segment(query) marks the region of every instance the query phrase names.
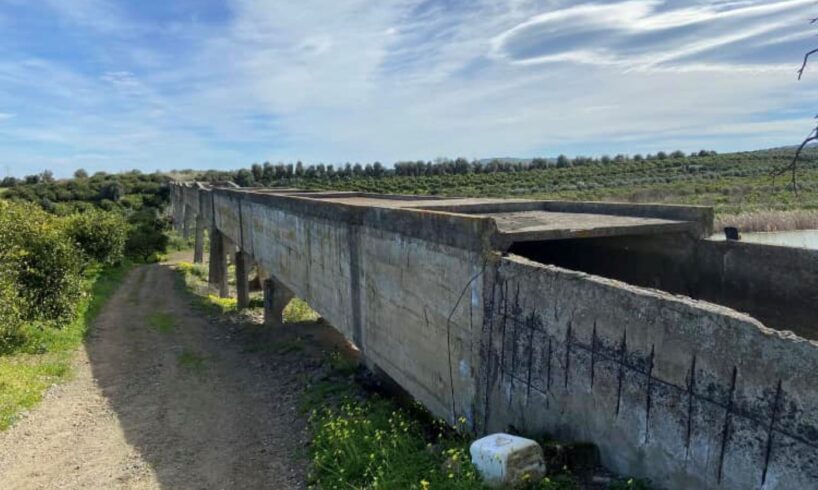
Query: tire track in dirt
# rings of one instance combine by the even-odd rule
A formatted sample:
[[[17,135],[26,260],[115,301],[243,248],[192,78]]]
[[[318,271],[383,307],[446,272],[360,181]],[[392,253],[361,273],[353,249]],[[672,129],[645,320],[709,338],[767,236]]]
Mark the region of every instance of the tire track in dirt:
[[[52,389],[37,408],[0,437],[0,478],[3,488],[304,488],[305,475],[305,418],[295,409],[306,372],[317,364],[317,354],[301,353],[296,360],[273,356],[267,348],[258,353],[247,352],[247,339],[269,341],[290,333],[268,332],[248,337],[244,327],[215,323],[191,307],[187,294],[180,289],[175,272],[165,265],[146,265],[133,270],[97,318],[84,348],[76,354],[74,380]],[[155,314],[172,317],[172,327],[160,330],[150,324]]]

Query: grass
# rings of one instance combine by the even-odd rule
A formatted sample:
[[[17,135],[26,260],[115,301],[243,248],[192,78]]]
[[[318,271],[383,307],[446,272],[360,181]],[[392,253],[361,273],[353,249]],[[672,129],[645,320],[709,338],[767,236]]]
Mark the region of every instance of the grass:
[[[148,321],[149,325],[160,332],[165,333],[169,333],[174,329],[176,324],[174,316],[168,313],[162,312],[154,313],[149,316]]]
[[[205,358],[189,350],[183,350],[178,356],[177,360],[180,366],[189,370],[198,372],[204,368],[205,362]]]
[[[195,264],[183,261],[176,264],[176,268],[181,274],[184,286],[193,291],[202,290],[207,283],[208,273],[206,266],[202,264]],[[223,298],[213,294],[194,294],[196,299],[194,305],[212,314],[223,314],[237,311],[237,298]],[[296,323],[313,322],[319,319],[320,315],[316,312],[303,300],[299,298],[294,298],[283,311],[283,318],[286,323]],[[250,297],[249,308],[263,308],[263,299],[259,294],[255,294]]]
[[[392,398],[364,390],[352,373],[361,373],[361,368],[336,351],[325,360],[330,372],[307,386],[298,408],[310,414],[309,425],[312,435],[310,447],[311,468],[309,483],[313,489],[431,489],[474,490],[486,488],[470,461],[469,447],[474,438],[465,430],[466,420],[462,418],[454,428],[433,417],[418,403],[407,405]],[[532,481],[521,488],[530,490],[572,490],[580,488],[570,472],[561,470],[539,481]],[[640,486],[611,487],[619,489],[647,490]]]
[[[730,215],[719,216],[714,226],[717,232],[727,226],[737,227],[741,232],[766,232],[813,229],[818,229],[818,210],[797,210],[781,211],[760,210]]]
[[[283,311],[283,318],[286,323],[291,323],[312,322],[317,321],[321,316],[316,312],[303,300],[299,298],[294,298]]]
[[[60,329],[31,324],[26,330],[27,342],[19,348],[18,352],[0,357],[0,430],[5,430],[15,422],[23,411],[31,409],[40,401],[47,388],[70,377],[72,356],[75,349],[80,346],[94,320],[106,302],[113,294],[119,286],[132,265],[127,263],[115,268],[103,269],[99,267],[90,268],[85,275],[85,288],[87,292],[79,307],[78,313],[74,320]]]

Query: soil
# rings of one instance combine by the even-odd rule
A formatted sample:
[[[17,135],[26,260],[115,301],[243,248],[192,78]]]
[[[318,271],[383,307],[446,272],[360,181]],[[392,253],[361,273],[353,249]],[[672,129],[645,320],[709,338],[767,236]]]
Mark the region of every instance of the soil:
[[[0,486],[7,489],[99,488],[208,488],[262,488],[285,489],[306,487],[307,453],[306,415],[299,410],[299,399],[306,381],[321,368],[323,353],[344,343],[331,328],[316,322],[269,330],[245,318],[212,318],[196,307],[174,271],[167,264],[153,264],[133,269],[97,318],[84,347],[75,354],[73,380],[49,390],[41,404],[0,437]],[[156,315],[172,318],[171,327],[157,328]]]

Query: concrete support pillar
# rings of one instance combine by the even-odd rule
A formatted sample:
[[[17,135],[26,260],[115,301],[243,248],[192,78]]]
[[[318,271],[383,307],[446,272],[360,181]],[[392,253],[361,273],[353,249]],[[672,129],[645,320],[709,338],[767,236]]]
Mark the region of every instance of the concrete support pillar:
[[[200,212],[196,217],[196,223],[194,247],[194,257],[193,259],[194,263],[203,263],[204,245],[204,233],[205,225],[204,218]]]
[[[219,230],[213,227],[210,233],[210,252],[209,275],[209,284],[213,287],[218,289],[220,297],[225,298],[229,296],[228,280],[227,275],[227,256],[225,244],[225,239]]]
[[[185,240],[189,239],[190,235],[190,230],[193,224],[195,217],[193,210],[189,206],[185,205],[184,207],[183,226],[183,236]]]
[[[264,322],[266,326],[273,327],[278,327],[283,326],[283,311],[295,295],[281,283],[268,276],[262,283],[262,287],[264,296]]]
[[[249,287],[248,272],[250,260],[247,254],[241,251],[237,251],[235,254],[235,269],[236,277],[237,299],[237,305],[239,309],[246,308],[249,304]]]
[[[172,209],[173,217],[173,227],[176,232],[181,232],[182,228],[183,216],[183,203],[178,188],[176,188],[175,192]]]

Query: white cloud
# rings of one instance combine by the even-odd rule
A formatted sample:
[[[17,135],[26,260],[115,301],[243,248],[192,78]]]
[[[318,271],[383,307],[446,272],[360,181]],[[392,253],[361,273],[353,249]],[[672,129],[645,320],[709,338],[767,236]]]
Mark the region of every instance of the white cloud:
[[[805,41],[812,2],[807,0],[723,2],[701,0],[588,2],[579,4],[566,0],[482,0],[443,2],[430,0],[338,1],[230,0],[230,16],[206,26],[179,21],[171,30],[153,31],[103,0],[83,0],[75,13],[62,3],[51,3],[63,22],[88,35],[94,48],[74,59],[45,59],[25,52],[0,62],[0,107],[18,117],[0,121],[0,165],[20,161],[91,167],[111,160],[123,168],[238,166],[269,159],[337,162],[431,158],[442,155],[476,157],[537,154],[653,151],[672,147],[729,149],[795,142],[811,121],[803,109],[818,105],[818,98],[808,82],[797,83],[793,74],[801,52],[793,43]],[[792,64],[780,54],[792,49]]]
[[[493,58],[520,64],[531,64],[569,62],[647,69],[769,33],[785,27],[796,28],[803,17],[803,7],[814,4],[813,0],[790,0],[765,3],[751,2],[717,3],[689,6],[657,0],[631,0],[606,4],[581,4],[536,15],[492,38],[490,54]],[[797,36],[790,35],[789,40],[802,38],[804,32],[799,32]],[[544,53],[537,54],[537,48]]]

